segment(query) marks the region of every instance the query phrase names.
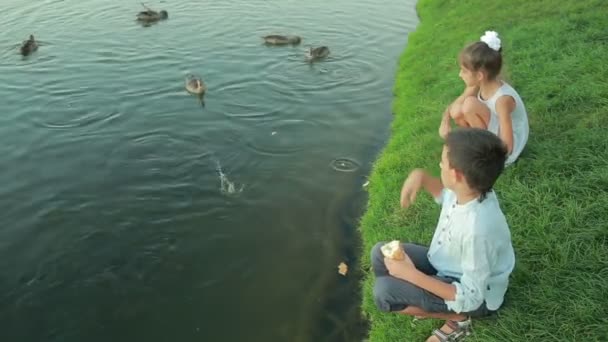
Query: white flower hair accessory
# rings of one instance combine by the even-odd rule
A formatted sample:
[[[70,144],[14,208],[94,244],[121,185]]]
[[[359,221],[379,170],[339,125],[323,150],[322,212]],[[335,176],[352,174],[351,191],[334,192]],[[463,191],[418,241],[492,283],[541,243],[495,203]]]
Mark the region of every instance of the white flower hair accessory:
[[[485,43],[492,49],[496,51],[499,51],[501,47],[501,41],[498,37],[498,33],[494,31],[485,31],[485,35],[481,36],[480,40]]]

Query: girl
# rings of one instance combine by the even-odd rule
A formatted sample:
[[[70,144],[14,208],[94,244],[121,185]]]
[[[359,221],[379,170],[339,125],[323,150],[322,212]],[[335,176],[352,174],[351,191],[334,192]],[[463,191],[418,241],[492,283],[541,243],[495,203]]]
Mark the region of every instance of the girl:
[[[486,31],[479,41],[466,46],[460,53],[459,58],[460,69],[459,76],[464,82],[466,86],[464,92],[445,110],[439,132],[440,136],[444,138],[450,130],[450,117],[458,126],[486,129],[499,136],[507,147],[509,154],[505,165],[513,163],[521,153],[528,139],[529,129],[527,114],[524,104],[518,93],[509,84],[498,78],[502,65],[501,42],[496,31]]]

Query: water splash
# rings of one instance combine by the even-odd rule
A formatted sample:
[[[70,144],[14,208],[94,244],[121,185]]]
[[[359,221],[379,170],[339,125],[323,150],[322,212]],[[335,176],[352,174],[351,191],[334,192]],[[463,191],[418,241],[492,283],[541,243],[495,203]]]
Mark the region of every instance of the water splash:
[[[229,195],[233,195],[241,193],[244,189],[244,185],[242,185],[238,189],[235,183],[229,180],[227,176],[223,171],[219,160],[216,160],[216,169],[218,173],[220,180],[220,192]]]

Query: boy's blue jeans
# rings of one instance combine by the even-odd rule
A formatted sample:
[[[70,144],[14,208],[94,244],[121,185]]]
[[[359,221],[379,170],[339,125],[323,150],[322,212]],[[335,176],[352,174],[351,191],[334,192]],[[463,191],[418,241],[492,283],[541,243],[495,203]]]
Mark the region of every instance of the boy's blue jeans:
[[[384,262],[384,256],[381,251],[381,247],[387,242],[379,242],[373,248],[371,254],[372,267],[376,278],[374,286],[374,299],[377,306],[381,311],[389,312],[392,311],[401,311],[410,306],[417,307],[431,313],[453,313],[447,306],[443,299],[429,292],[406,281],[390,276]],[[437,276],[437,270],[432,266],[427,257],[428,247],[421,246],[416,244],[404,243],[403,246],[404,251],[410,258],[418,270],[424,273],[447,283],[451,283],[459,280],[454,278]],[[489,315],[494,312],[487,309],[484,302],[479,308],[471,312],[461,313],[471,317],[481,317]]]

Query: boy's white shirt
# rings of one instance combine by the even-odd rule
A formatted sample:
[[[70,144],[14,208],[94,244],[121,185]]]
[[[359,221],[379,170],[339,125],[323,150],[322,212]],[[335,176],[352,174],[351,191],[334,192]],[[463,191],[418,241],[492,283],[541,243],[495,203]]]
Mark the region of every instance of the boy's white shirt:
[[[485,301],[488,309],[497,310],[503,302],[505,293],[508,286],[509,276],[514,267],[515,259],[509,228],[494,192],[489,192],[481,203],[477,198],[463,205],[457,204],[456,194],[451,190],[444,188],[436,201],[443,206],[428,254],[429,260],[438,272],[438,276],[446,276],[455,278],[460,280],[452,283],[457,289],[454,301],[445,300],[449,309],[457,313],[474,311]]]

